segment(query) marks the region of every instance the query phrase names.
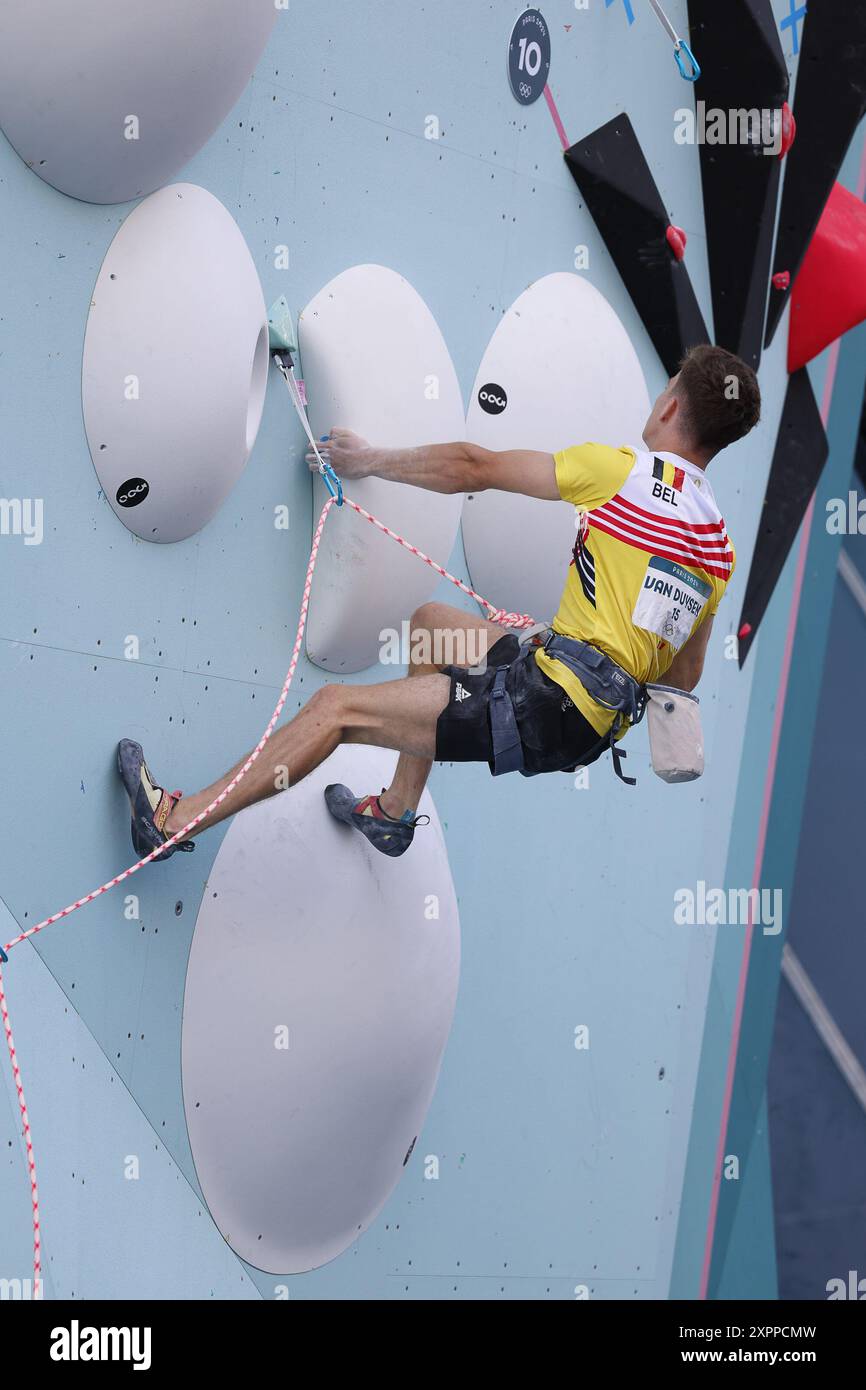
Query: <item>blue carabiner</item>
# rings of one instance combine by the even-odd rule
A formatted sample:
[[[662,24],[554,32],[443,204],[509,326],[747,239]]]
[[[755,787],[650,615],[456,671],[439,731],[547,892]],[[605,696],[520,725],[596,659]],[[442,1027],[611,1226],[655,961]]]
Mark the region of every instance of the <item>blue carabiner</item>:
[[[4,964],[8,963],[9,957],[1,946],[0,948],[0,963]]]
[[[687,81],[695,83],[701,77],[701,68],[686,41],[679,39],[675,51],[675,58],[681,76]],[[684,63],[684,54],[692,68],[691,73],[687,72]]]
[[[329,463],[323,461],[320,467],[320,473],[332,498],[336,501],[338,507],[342,507],[344,503],[344,499],[342,483]]]

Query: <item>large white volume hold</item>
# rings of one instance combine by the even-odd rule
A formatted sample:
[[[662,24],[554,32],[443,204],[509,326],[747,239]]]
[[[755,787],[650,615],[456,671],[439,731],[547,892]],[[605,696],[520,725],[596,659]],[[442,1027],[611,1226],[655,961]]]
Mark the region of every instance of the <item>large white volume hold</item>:
[[[180,541],[199,531],[214,515],[246,466],[261,422],[270,360],[266,309],[259,279],[245,240],[227,209],[204,188],[178,183],[149,196],[125,220],[106,254],[93,294],[84,345],[82,388],[85,427],[93,462],[106,497],[123,524],[141,538],[156,542]]]
[[[603,295],[581,275],[557,272],[534,283],[515,301],[492,336],[477,377],[467,417],[467,439],[492,450],[521,449],[555,453],[571,445],[592,442],[621,446],[639,444],[650,406],[646,382],[636,352],[619,317]],[[558,608],[576,540],[574,507],[492,490],[466,499],[463,515],[463,538],[473,587],[505,609],[530,614],[542,623],[551,620]]]
[[[431,311],[408,281],[392,270],[376,265],[362,265],[340,274],[315,297],[299,317],[299,341],[311,423],[319,437],[335,426],[350,428],[376,446],[406,447],[459,440],[464,434],[465,416],[461,391],[447,346]],[[383,630],[401,632],[401,623],[431,594],[438,580],[432,570],[346,507],[331,516],[321,544],[307,630],[307,650],[311,661],[332,672],[348,673],[366,669],[378,661]],[[459,529],[461,495],[442,495],[403,484],[368,478],[346,481],[346,491],[355,500],[440,563],[447,565]]]
[[[47,182],[68,195],[97,204],[127,201],[151,192],[166,182],[203,146],[235,104],[260,59],[277,16],[274,0],[57,0],[2,0],[0,7],[0,127],[27,166]]]
[[[364,746],[344,746],[300,785],[238,815],[227,833],[206,885],[189,956],[182,1027],[183,1096],[189,1137],[199,1183],[214,1221],[233,1251],[257,1268],[279,1275],[309,1271],[337,1257],[372,1223],[398,1182],[426,1119],[451,1025],[458,986],[460,945],[458,911],[442,832],[429,792],[419,808],[432,819],[403,858],[385,858],[359,834],[331,819],[322,796],[327,783],[344,782],[359,794],[389,782],[395,755]]]

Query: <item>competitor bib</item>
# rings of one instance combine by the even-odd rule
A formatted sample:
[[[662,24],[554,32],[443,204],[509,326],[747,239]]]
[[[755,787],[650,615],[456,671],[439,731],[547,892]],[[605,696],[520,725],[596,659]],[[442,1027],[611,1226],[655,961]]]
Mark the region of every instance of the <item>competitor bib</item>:
[[[654,555],[649,562],[632,617],[633,624],[660,637],[675,650],[679,650],[689,639],[703,613],[712,592],[712,587],[676,563]]]

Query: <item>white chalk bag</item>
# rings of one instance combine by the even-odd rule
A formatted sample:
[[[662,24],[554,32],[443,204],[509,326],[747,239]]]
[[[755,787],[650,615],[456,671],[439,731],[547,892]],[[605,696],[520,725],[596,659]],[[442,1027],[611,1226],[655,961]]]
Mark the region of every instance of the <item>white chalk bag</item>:
[[[692,781],[700,777],[704,771],[704,748],[698,696],[667,686],[650,684],[645,687],[649,696],[648,713],[649,739],[653,770],[665,782],[673,784]]]

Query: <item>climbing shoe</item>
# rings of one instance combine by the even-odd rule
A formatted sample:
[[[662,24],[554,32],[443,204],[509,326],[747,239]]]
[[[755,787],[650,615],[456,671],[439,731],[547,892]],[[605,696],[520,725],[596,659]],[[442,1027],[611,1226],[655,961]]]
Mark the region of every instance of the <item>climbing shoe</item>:
[[[384,812],[377,796],[366,796],[359,799],[344,785],[330,785],[325,790],[324,796],[329,811],[335,819],[361,832],[377,850],[390,857],[398,857],[404,854],[413,842],[415,829],[420,825],[429,824],[429,816],[416,817],[411,811],[399,820],[393,819]]]
[[[169,840],[172,836],[166,832],[165,826],[173,808],[181,797],[181,793],[170,793],[155,784],[144,759],[143,750],[139,744],[130,740],[121,740],[117,753],[118,769],[128,796],[132,812],[131,829],[133,847],[139,858],[144,858]],[[156,857],[160,860],[167,859],[177,851],[190,852],[196,847],[190,839],[180,843]]]

